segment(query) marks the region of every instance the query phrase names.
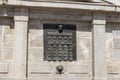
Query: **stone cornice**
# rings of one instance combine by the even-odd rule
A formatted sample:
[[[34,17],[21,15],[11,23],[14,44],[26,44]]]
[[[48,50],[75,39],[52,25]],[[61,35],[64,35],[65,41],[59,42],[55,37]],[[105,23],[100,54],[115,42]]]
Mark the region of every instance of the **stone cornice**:
[[[102,11],[118,12],[120,12],[120,7],[115,5],[103,3],[104,4],[98,3],[93,3],[79,2],[58,2],[48,1],[50,2],[46,1],[36,1],[38,2],[32,1],[21,1],[17,0],[19,1],[15,0],[7,0],[9,1],[5,4],[8,5],[15,6],[19,6],[34,7],[38,7],[53,8],[57,8],[72,9],[87,10]]]

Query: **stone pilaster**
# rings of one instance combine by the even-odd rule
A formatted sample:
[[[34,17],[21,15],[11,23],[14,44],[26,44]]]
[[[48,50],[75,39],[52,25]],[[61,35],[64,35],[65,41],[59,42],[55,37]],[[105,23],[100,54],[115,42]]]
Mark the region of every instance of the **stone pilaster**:
[[[26,72],[27,72],[26,68],[26,64],[27,60],[26,62],[27,58],[26,60],[27,56],[27,38],[28,24],[28,10],[23,8],[16,8],[15,10],[14,21],[15,33],[15,37],[14,52],[14,61],[13,59],[14,63],[14,76],[15,78],[24,79],[26,78]]]
[[[99,14],[95,13],[93,16],[93,63],[94,61],[93,66],[94,72],[93,70],[94,74],[93,72],[94,76],[94,80],[107,80],[107,68],[105,59],[106,53],[105,37],[105,33],[106,19],[104,14]]]

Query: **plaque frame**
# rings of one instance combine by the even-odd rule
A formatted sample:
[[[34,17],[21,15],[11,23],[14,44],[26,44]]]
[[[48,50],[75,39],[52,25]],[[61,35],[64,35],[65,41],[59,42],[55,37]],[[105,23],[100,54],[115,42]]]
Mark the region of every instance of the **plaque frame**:
[[[44,32],[43,30],[44,34],[43,33],[44,38],[43,38],[44,40],[44,61],[75,61],[77,60],[76,47],[76,25],[70,24],[55,24],[45,23],[44,25],[43,23],[43,28]],[[62,26],[60,25],[64,26],[61,28],[63,29],[62,32],[59,32],[59,30],[58,26]],[[66,55],[63,56],[63,54],[68,54]],[[62,56],[61,58],[60,59],[61,54]],[[54,57],[52,56],[56,56],[56,58]],[[61,44],[62,48],[60,46]],[[52,39],[51,37],[52,35]],[[61,37],[62,35],[62,39]],[[56,46],[58,47],[55,47]]]

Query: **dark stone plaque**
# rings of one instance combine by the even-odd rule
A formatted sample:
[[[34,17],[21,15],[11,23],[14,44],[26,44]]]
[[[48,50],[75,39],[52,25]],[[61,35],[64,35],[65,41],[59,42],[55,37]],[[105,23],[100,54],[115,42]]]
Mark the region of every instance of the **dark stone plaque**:
[[[44,24],[44,60],[49,61],[75,61],[76,59],[76,27],[75,25],[63,24]]]

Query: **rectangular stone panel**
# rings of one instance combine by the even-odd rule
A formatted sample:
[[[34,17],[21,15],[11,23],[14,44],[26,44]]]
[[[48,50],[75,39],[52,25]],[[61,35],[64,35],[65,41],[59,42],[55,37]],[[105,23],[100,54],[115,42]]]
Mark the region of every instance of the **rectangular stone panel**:
[[[61,78],[59,79],[64,80],[92,80],[92,77],[87,74],[65,74],[59,77]]]
[[[89,66],[85,64],[81,65],[83,64],[79,65],[75,64],[70,64],[72,65],[68,65],[68,73],[73,74],[88,74],[90,71]]]
[[[14,32],[14,28],[12,26],[8,25],[4,25],[3,27],[4,31],[4,34],[13,34]]]
[[[7,74],[8,72],[8,67],[9,67],[7,63],[0,63],[0,74]]]
[[[118,28],[117,30],[113,30],[112,32],[113,36],[113,41],[114,49],[120,49],[120,30]]]
[[[90,22],[80,22],[80,24],[77,24],[77,38],[84,37],[91,37],[91,33],[92,27],[90,26],[92,26]]]
[[[29,37],[29,47],[43,47],[43,31],[38,29],[28,29],[30,30]]]
[[[77,59],[80,60],[90,60],[91,56],[91,45],[90,38],[78,38],[77,41],[77,51],[78,55],[77,53]]]
[[[30,63],[40,63],[42,59],[43,62],[43,48],[41,46],[40,48],[36,47],[37,48],[29,48],[28,51],[29,54],[28,59]]]
[[[120,30],[118,29],[116,30],[114,30],[112,31],[114,39],[115,38],[120,38]]]
[[[52,70],[51,66],[47,63],[41,63],[39,64],[30,64],[29,66],[30,70],[30,74],[48,74],[52,73],[53,70]]]
[[[57,77],[53,74],[42,74],[38,75],[34,74],[36,75],[30,75],[33,77],[28,77],[28,80],[56,80],[55,77]],[[59,80],[58,78],[57,80]]]
[[[120,78],[119,74],[112,74],[108,75],[108,80],[120,80]]]
[[[120,61],[120,50],[114,50],[113,52],[113,56],[116,61]]]
[[[114,38],[113,42],[114,46],[114,49],[120,49],[120,38]]]
[[[3,37],[3,46],[8,47],[13,47],[14,45],[14,34],[4,34]]]
[[[107,67],[108,69],[108,74],[119,74],[119,70],[118,66],[115,66],[115,64],[111,64],[113,65]]]
[[[3,48],[3,55],[4,59],[12,59],[13,57],[13,48]]]

